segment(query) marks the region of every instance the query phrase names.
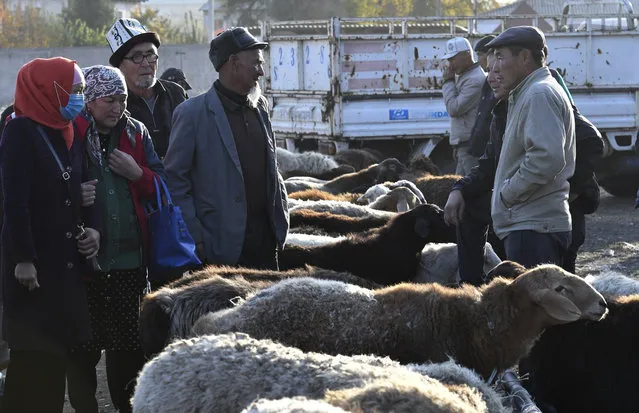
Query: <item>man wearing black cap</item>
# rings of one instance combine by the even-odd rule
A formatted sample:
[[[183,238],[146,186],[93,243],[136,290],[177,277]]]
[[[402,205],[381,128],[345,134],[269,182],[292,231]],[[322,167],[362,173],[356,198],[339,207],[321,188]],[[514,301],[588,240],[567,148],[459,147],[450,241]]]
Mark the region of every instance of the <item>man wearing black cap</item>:
[[[142,122],[149,131],[157,154],[162,159],[165,155],[172,126],[172,115],[175,108],[187,98],[186,93],[178,84],[156,78],[158,63],[158,49],[160,45],[160,40],[158,34],[148,31],[138,20],[127,18],[121,18],[116,21],[106,34],[107,41],[112,51],[112,55],[109,60],[111,65],[120,69],[124,75],[128,89],[127,108],[132,117]]]
[[[507,258],[528,267],[543,263],[562,264],[562,254],[570,243],[571,219],[568,202],[570,186],[568,180],[573,175],[575,168],[575,123],[570,101],[545,65],[547,50],[543,33],[533,26],[518,26],[504,31],[486,46],[494,50],[496,61],[491,70],[498,77],[503,88],[510,90],[508,116],[501,150],[495,175],[491,205],[493,228],[498,237],[503,240]]]
[[[183,71],[177,68],[172,67],[165,70],[160,77],[161,80],[165,80],[173,82],[179,84],[186,91],[193,89],[188,82]]]
[[[188,100],[175,110],[175,121],[166,157],[164,162],[170,190],[176,203],[180,206],[189,230],[195,241],[202,261],[211,264],[226,264],[260,268],[277,269],[277,250],[283,247],[288,229],[287,198],[282,179],[277,170],[274,141],[266,99],[261,95],[258,80],[264,75],[262,50],[268,45],[257,40],[244,28],[233,28],[223,32],[211,41],[209,57],[214,67],[219,73],[219,78],[207,93]]]

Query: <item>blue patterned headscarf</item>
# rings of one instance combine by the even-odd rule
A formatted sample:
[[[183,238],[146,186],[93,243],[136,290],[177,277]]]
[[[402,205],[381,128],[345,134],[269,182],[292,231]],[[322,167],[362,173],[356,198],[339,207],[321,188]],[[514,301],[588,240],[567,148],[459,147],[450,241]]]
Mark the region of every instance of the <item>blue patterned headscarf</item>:
[[[82,68],[86,84],[84,94],[87,103],[97,99],[110,96],[119,95],[127,95],[126,81],[121,71],[117,68],[109,66],[99,65]]]

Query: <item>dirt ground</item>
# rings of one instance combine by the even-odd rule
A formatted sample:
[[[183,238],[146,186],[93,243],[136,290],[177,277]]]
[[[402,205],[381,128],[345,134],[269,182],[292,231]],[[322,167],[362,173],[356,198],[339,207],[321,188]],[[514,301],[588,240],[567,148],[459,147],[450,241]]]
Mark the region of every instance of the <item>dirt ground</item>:
[[[614,197],[602,191],[602,197],[599,209],[595,214],[587,216],[587,239],[579,254],[577,262],[577,273],[582,276],[599,273],[603,270],[612,270],[639,278],[639,210],[634,210],[634,199]],[[101,413],[114,413],[115,411],[111,402],[106,382],[105,367],[102,359],[98,367],[98,388],[97,395]],[[74,413],[67,399],[64,413]]]

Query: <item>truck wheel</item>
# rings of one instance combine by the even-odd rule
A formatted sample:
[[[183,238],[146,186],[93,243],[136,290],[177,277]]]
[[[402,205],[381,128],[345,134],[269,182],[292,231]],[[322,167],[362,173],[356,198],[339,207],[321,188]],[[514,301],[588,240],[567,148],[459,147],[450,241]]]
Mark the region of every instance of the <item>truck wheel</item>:
[[[634,175],[627,176],[619,176],[601,181],[600,182],[600,186],[604,189],[610,194],[617,197],[635,197],[637,194],[637,190],[639,186],[639,177]]]

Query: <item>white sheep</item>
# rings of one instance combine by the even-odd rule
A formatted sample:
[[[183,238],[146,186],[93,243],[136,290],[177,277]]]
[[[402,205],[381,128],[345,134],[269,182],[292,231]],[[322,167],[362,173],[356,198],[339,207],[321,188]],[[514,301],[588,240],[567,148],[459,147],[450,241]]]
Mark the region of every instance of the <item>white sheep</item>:
[[[443,285],[452,286],[458,285],[460,281],[457,244],[453,243],[429,243],[424,246],[421,255],[421,259],[417,274],[412,281],[418,283],[428,283],[435,282]],[[490,243],[486,243],[484,251],[484,274],[486,274],[502,261],[500,259],[494,251]]]
[[[351,217],[363,217],[370,216],[390,218],[396,215],[396,213],[387,211],[376,210],[366,206],[358,205],[348,202],[341,201],[323,200],[318,201],[306,200],[289,199],[289,212],[299,209],[307,209],[319,212],[329,212],[334,214],[350,216]]]
[[[612,271],[605,271],[597,275],[589,275],[585,277],[585,280],[591,284],[595,289],[603,295],[606,299],[639,294],[639,280],[628,277],[620,273]]]
[[[140,373],[132,402],[135,413],[189,412],[228,413],[239,412],[253,401],[259,398],[274,400],[302,396],[312,399],[321,399],[326,397],[329,402],[348,400],[368,392],[366,386],[386,382],[386,386],[397,383],[400,391],[388,399],[400,402],[410,398],[412,403],[426,399],[436,406],[457,405],[462,401],[484,408],[475,410],[448,410],[455,412],[486,411],[486,405],[479,391],[464,383],[460,385],[446,385],[433,378],[425,376],[388,359],[370,356],[333,356],[316,353],[309,353],[268,340],[257,340],[241,333],[204,336],[193,339],[179,340],[170,345],[159,355],[147,363]],[[330,397],[329,390],[333,392],[362,388],[359,395],[351,393]],[[420,390],[411,396],[401,389],[406,382]],[[380,391],[365,396],[369,403],[379,397]],[[503,407],[498,406],[489,413],[504,413]],[[439,412],[444,410],[423,410]],[[393,410],[399,413],[406,410]]]
[[[334,406],[322,400],[311,400],[304,397],[294,397],[275,400],[260,399],[254,402],[241,412],[244,413],[348,413],[344,410]]]
[[[294,171],[306,172],[312,175],[319,175],[330,170],[339,167],[338,163],[331,157],[320,153],[311,151],[300,153],[294,153],[278,147],[276,150],[276,154],[279,170],[283,173]]]
[[[605,300],[595,289],[582,279],[554,265],[543,265],[529,270],[513,281],[497,278],[479,289],[468,285],[455,289],[435,284],[401,284],[376,290],[370,290],[343,283],[304,278],[283,281],[259,292],[238,306],[201,317],[192,328],[195,334],[218,334],[233,331],[245,332],[256,338],[268,338],[309,351],[337,354],[375,354],[406,362],[445,361],[450,356],[463,365],[473,369],[487,378],[494,369],[502,370],[513,366],[529,349],[546,327],[583,319],[597,321],[607,313]]]
[[[314,247],[332,244],[341,241],[347,238],[344,236],[331,237],[331,236],[316,235],[296,233],[289,232],[287,236],[287,245],[293,245],[305,247]]]
[[[382,183],[383,184],[377,184],[370,187],[366,191],[362,196],[357,199],[357,203],[363,205],[367,205],[371,203],[377,199],[381,196],[391,191],[386,185]]]

